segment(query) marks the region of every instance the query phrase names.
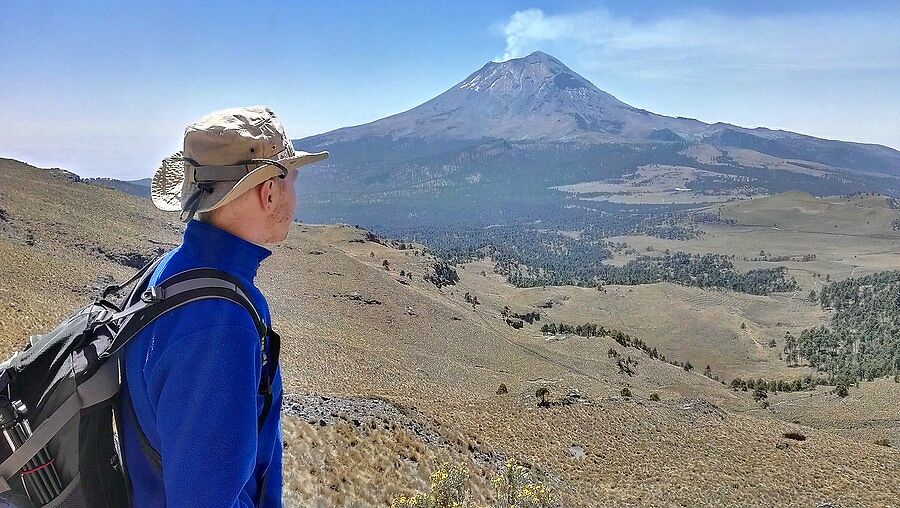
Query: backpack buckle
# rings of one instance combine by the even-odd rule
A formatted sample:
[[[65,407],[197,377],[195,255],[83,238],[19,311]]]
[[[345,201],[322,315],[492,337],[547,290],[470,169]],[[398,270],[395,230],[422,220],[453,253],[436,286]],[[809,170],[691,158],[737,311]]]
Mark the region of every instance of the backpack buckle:
[[[161,301],[165,298],[165,290],[161,287],[155,286],[151,286],[146,289],[141,296],[141,300],[145,302],[150,303]]]

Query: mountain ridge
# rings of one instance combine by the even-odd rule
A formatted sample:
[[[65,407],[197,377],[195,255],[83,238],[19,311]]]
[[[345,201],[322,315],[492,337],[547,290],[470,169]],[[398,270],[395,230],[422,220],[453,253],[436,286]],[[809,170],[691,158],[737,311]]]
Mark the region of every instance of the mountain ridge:
[[[393,231],[462,224],[484,226],[501,222],[549,221],[564,229],[595,222],[607,212],[664,211],[662,207],[702,207],[706,204],[799,190],[822,196],[874,192],[900,198],[900,151],[879,145],[829,140],[766,127],[746,128],[722,122],[708,123],[692,118],[663,116],[622,102],[546,53],[539,52],[504,62],[489,62],[439,95],[411,109],[366,124],[339,129],[293,141],[296,147],[306,150],[330,150],[331,158],[300,172],[297,218],[317,222],[344,222]],[[573,194],[561,191],[573,187],[581,190]]]
[[[516,140],[570,141],[577,130],[579,119],[584,127],[597,122],[593,111],[581,110],[569,103],[549,105],[563,107],[566,114],[573,115],[562,129],[552,126],[548,135],[539,131],[547,125],[526,125],[523,131],[521,125],[492,125],[490,115],[500,115],[497,119],[511,123],[532,123],[538,111],[523,111],[526,107],[538,108],[551,99],[546,92],[568,91],[569,96],[562,99],[577,99],[582,103],[588,94],[599,110],[609,108],[639,115],[654,115],[648,111],[630,106],[597,87],[588,80],[570,69],[557,59],[542,52],[535,52],[525,57],[501,62],[489,62],[441,94],[417,107],[365,124],[335,130],[321,135],[335,134],[334,141],[356,139],[361,136],[390,134],[411,137],[429,137],[445,133],[456,139],[475,139],[489,137]],[[430,123],[415,115],[438,120],[464,108],[470,110],[486,109],[486,117],[467,118],[462,121],[480,130],[473,131],[454,130],[454,126],[441,125],[442,131],[437,131],[425,124]],[[518,107],[511,118],[503,118],[504,113],[501,108]],[[371,127],[388,127],[380,132],[371,132]],[[677,121],[701,124],[698,120],[681,119]],[[583,96],[574,98],[575,91]],[[521,104],[516,104],[526,98],[531,98]],[[592,131],[583,127],[580,131]],[[600,132],[612,133],[609,129]]]
[[[654,131],[668,129],[687,142],[708,142],[716,146],[726,146],[737,138],[751,136],[755,139],[741,141],[744,145],[769,146],[770,154],[808,152],[815,150],[878,152],[866,154],[846,154],[838,158],[847,167],[860,162],[895,171],[900,164],[900,151],[881,145],[825,139],[789,131],[763,127],[749,128],[723,122],[708,123],[692,118],[661,115],[625,103],[600,88],[550,55],[537,51],[527,56],[500,62],[489,62],[441,94],[411,109],[360,125],[342,128],[298,140],[298,145],[319,147],[373,137],[469,140],[497,138],[513,141],[587,142],[591,143],[616,142],[665,141],[651,137]],[[835,161],[815,160],[826,164]],[[781,146],[799,144],[796,148]],[[878,162],[879,157],[889,161]]]

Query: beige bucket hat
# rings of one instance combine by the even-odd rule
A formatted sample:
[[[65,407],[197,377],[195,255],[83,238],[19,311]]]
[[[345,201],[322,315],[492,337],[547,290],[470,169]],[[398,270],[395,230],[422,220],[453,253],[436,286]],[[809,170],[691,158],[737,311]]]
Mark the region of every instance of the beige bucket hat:
[[[253,106],[221,110],[209,114],[185,129],[183,150],[163,160],[151,183],[151,198],[154,205],[163,211],[182,211],[181,218],[187,223],[196,212],[210,211],[224,205],[261,183],[276,177],[286,177],[287,171],[328,158],[328,151],[312,153],[295,150],[280,121],[268,107]]]

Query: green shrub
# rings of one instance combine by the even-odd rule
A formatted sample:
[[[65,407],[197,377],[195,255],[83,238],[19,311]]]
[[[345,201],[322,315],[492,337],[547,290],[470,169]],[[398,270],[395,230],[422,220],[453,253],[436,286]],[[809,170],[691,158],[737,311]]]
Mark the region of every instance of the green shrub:
[[[837,384],[835,390],[836,396],[843,398],[849,396],[849,389],[847,384],[843,382]]]
[[[765,386],[760,386],[756,385],[758,386],[754,389],[753,395],[754,399],[758,402],[766,400],[768,398],[768,394]]]
[[[547,399],[550,395],[550,391],[548,387],[542,386],[537,388],[535,393],[535,397],[539,399],[538,405],[542,407],[548,407],[549,403]]]

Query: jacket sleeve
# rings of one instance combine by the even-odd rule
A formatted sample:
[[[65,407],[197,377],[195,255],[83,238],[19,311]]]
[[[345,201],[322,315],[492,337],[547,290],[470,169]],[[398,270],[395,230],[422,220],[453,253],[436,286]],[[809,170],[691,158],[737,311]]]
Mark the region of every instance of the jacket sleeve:
[[[261,358],[261,346],[256,330],[247,326],[222,324],[209,327],[179,338],[172,342],[160,358],[147,380],[151,399],[158,401],[155,409],[163,467],[163,476],[168,506],[216,507],[253,507],[253,500],[243,491],[248,482],[254,482],[257,452],[257,397]]]

